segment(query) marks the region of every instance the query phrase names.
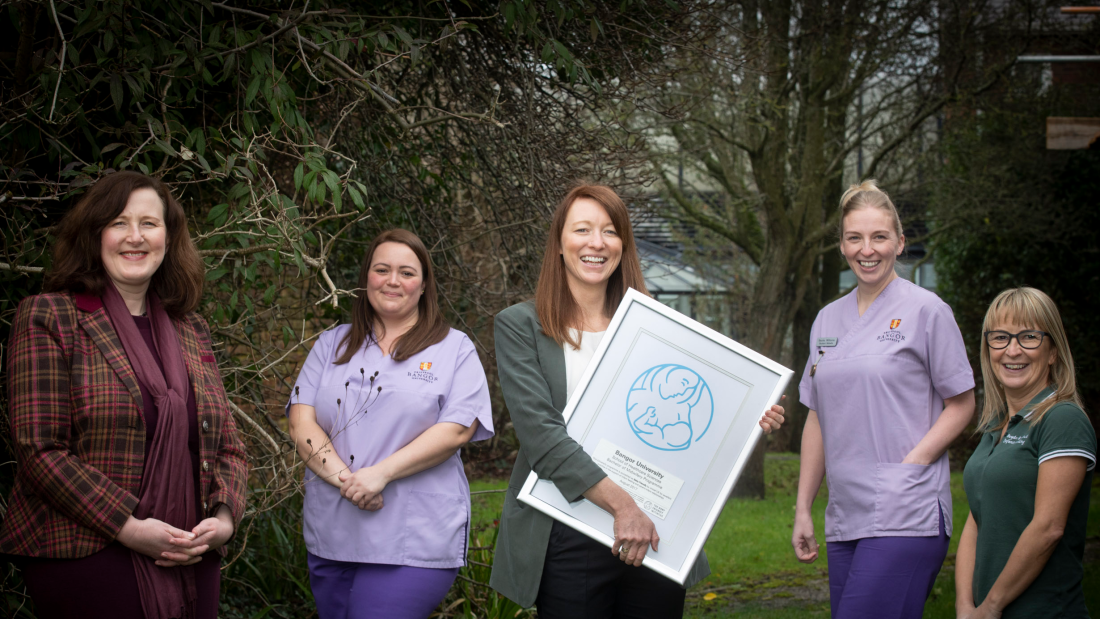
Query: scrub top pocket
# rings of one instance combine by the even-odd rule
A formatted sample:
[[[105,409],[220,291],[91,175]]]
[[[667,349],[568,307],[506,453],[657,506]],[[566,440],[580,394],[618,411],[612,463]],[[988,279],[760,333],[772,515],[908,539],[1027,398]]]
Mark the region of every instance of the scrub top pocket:
[[[939,529],[937,492],[939,485],[938,467],[915,464],[894,464],[878,463],[875,470],[875,499],[874,530],[876,536],[904,535],[909,536],[916,534],[937,535]]]
[[[424,567],[432,567],[436,564],[452,564],[457,560],[464,561],[468,515],[464,497],[459,495],[410,491],[405,504],[405,543],[404,556],[410,565],[420,564]]]

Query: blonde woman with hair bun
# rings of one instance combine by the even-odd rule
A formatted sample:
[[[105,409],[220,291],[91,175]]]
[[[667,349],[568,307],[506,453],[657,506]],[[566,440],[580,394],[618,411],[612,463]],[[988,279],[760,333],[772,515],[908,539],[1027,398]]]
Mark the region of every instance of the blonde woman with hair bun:
[[[959,542],[956,566],[956,609],[959,618],[1088,618],[1083,592],[1083,558],[1092,474],[1096,461],[1096,435],[1077,394],[1073,360],[1059,314],[1053,301],[1040,290],[1025,287],[1005,290],[997,296],[984,317],[981,362],[986,397],[978,427],[982,439],[964,469],[964,482],[971,510]]]
[[[825,514],[825,539],[828,543],[831,609],[833,618],[917,619],[922,616],[924,604],[948,550],[952,509],[947,447],[964,429],[974,414],[974,379],[959,330],[950,308],[931,292],[898,277],[894,267],[906,244],[899,215],[889,196],[871,180],[850,187],[841,200],[840,248],[858,282],[853,291],[819,311],[811,330],[810,354],[800,386],[800,400],[810,409],[803,434],[798,495],[792,541],[797,560],[811,564],[819,553],[810,509],[827,471],[830,498]]]

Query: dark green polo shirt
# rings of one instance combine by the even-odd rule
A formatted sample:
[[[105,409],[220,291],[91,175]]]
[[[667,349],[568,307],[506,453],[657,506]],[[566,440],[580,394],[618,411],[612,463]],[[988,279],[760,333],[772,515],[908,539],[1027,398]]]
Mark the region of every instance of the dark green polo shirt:
[[[964,483],[971,511],[978,526],[976,561],[973,583],[973,594],[976,606],[983,601],[1004,567],[1020,535],[1033,518],[1039,464],[1055,457],[1078,456],[1088,460],[1086,477],[1071,507],[1064,534],[1041,573],[1031,585],[1005,609],[1002,619],[1023,618],[1088,618],[1082,589],[1083,559],[1091,482],[1097,451],[1096,435],[1087,416],[1074,404],[1067,402],[1057,404],[1035,425],[1028,421],[1031,409],[1053,392],[1048,387],[1011,419],[1005,437],[998,444],[999,432],[986,432],[965,468]]]

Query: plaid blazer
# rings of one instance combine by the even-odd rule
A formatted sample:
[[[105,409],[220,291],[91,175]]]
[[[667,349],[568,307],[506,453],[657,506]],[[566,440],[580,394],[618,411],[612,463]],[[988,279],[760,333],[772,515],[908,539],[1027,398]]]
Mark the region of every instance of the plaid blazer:
[[[0,553],[53,558],[79,558],[92,554],[113,541],[136,505],[144,464],[145,425],[138,381],[100,298],[84,294],[51,293],[28,297],[20,303],[10,337],[8,367],[10,424],[18,467],[14,486],[0,530]],[[221,503],[229,507],[238,525],[244,511],[247,470],[245,450],[234,423],[212,348],[209,328],[203,319],[193,312],[183,319],[174,321],[196,400],[200,438],[200,491],[203,513],[210,516]]]

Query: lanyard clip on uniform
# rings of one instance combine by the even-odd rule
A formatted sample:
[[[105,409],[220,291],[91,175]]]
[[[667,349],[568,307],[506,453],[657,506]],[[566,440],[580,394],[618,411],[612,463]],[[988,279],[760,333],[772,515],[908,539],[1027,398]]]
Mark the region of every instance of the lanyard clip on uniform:
[[[810,377],[812,377],[815,375],[817,367],[821,360],[823,355],[825,354],[825,351],[819,351],[819,356],[817,360],[811,368]]]

